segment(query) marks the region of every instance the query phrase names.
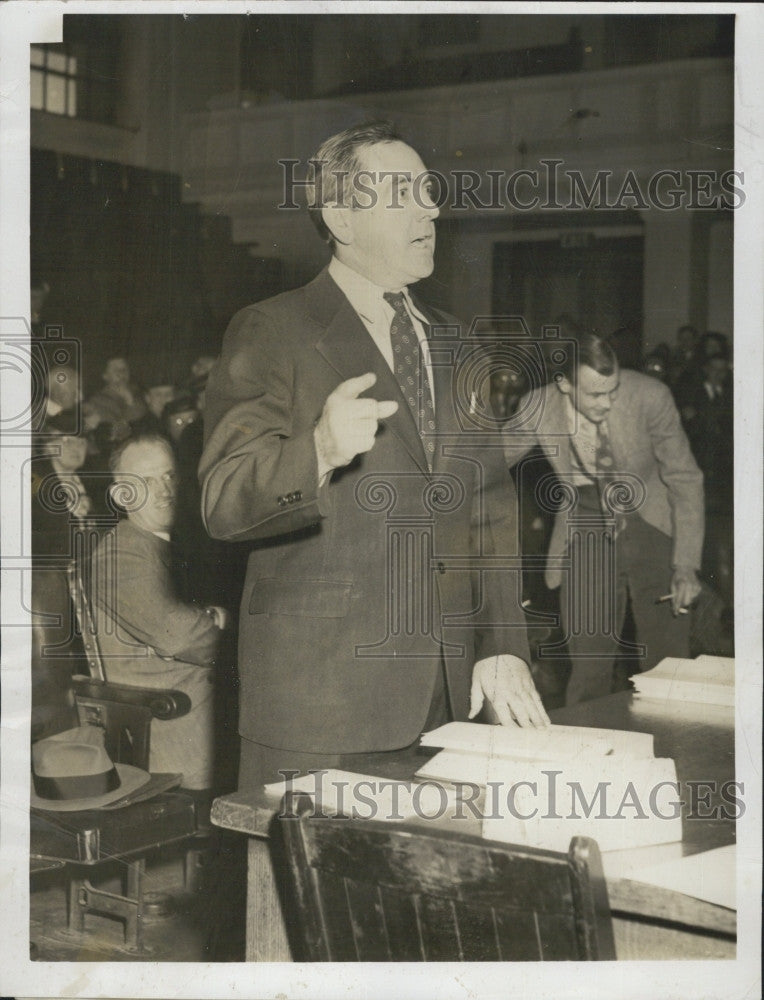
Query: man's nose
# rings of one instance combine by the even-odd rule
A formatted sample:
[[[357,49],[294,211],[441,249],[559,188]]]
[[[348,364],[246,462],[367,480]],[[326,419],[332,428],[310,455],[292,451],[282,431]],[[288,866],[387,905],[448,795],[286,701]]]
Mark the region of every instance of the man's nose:
[[[439,206],[436,203],[429,192],[425,192],[423,199],[423,208],[427,217],[433,220],[439,216],[440,212]]]

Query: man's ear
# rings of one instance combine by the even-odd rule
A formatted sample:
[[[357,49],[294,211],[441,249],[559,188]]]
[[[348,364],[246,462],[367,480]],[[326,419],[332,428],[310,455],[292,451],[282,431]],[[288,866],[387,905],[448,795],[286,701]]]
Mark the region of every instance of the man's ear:
[[[350,208],[346,206],[335,205],[327,205],[322,208],[322,219],[336,241],[343,245],[349,245],[352,241],[352,231],[348,215]]]

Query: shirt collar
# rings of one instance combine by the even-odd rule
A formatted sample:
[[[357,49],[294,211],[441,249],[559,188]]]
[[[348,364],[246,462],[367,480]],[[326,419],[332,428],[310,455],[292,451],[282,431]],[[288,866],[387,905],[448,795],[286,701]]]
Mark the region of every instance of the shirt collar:
[[[329,266],[329,274],[349,301],[351,305],[361,318],[370,323],[374,323],[378,317],[380,307],[392,311],[392,307],[382,298],[387,290],[376,284],[333,256]],[[407,286],[400,290],[410,312],[425,324],[429,322],[413,304]]]

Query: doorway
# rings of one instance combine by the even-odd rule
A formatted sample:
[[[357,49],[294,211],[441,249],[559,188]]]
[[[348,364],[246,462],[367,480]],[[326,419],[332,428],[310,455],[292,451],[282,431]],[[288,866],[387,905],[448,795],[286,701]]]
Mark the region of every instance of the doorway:
[[[544,325],[559,324],[564,326],[563,335],[574,332],[576,326],[607,336],[626,327],[639,350],[642,344],[643,239],[640,235],[609,236],[587,231],[564,230],[523,239],[521,233],[512,241],[495,242],[493,254],[493,311],[500,315],[522,315],[534,337],[541,337]]]

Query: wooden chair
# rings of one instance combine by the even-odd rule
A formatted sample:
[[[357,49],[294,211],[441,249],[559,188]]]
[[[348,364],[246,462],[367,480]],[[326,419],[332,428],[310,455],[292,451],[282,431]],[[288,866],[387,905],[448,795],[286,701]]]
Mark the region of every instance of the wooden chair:
[[[99,809],[60,813],[33,809],[31,819],[31,851],[32,873],[42,865],[59,864],[66,867],[69,932],[83,932],[87,915],[92,912],[110,915],[125,922],[125,948],[132,951],[143,951],[143,916],[147,900],[144,885],[146,858],[152,850],[172,844],[184,845],[184,891],[195,892],[210,849],[210,836],[199,828],[195,793],[165,789],[179,785],[182,775],[153,776],[154,795],[116,810]],[[104,729],[106,749],[114,762],[149,770],[150,735],[152,719],[175,719],[188,713],[192,704],[188,695],[181,691],[140,687],[109,682],[105,675],[87,593],[82,578],[79,559],[67,565],[66,576],[77,625],[84,647],[84,664],[88,674],[75,674],[70,680],[76,716],[69,724],[94,725]],[[96,888],[90,878],[109,863],[118,863],[125,879],[122,894]],[[170,905],[170,897],[154,895],[154,909]],[[42,639],[36,644],[44,657]]]
[[[107,732],[107,749],[114,761],[148,769],[151,719],[168,720],[182,717],[190,712],[191,700],[185,692],[169,689],[158,689],[114,683],[107,680],[100,653],[96,628],[82,574],[82,562],[76,558],[67,565],[67,577],[70,596],[83,646],[89,675],[75,674],[72,679],[74,699],[80,724],[100,725]]]
[[[97,725],[105,729],[107,750],[114,761],[149,770],[151,722],[155,719],[165,721],[180,718],[191,710],[191,699],[184,691],[166,688],[159,689],[113,682],[107,679],[99,647],[97,630],[88,595],[89,589],[83,578],[83,569],[89,573],[90,562],[89,553],[81,553],[67,565],[67,578],[78,631],[81,635],[89,676],[75,675],[71,680],[79,723]],[[188,892],[196,892],[209,848],[208,822],[209,803],[207,794],[187,790],[183,793],[194,799],[199,825],[195,843],[185,852],[185,887]]]
[[[312,961],[515,961],[608,960],[616,958],[606,885],[597,844],[588,838],[573,838],[567,854],[511,845],[427,827],[367,820],[315,818],[313,802],[308,796],[285,797],[278,822],[282,832],[300,926],[302,959]]]

